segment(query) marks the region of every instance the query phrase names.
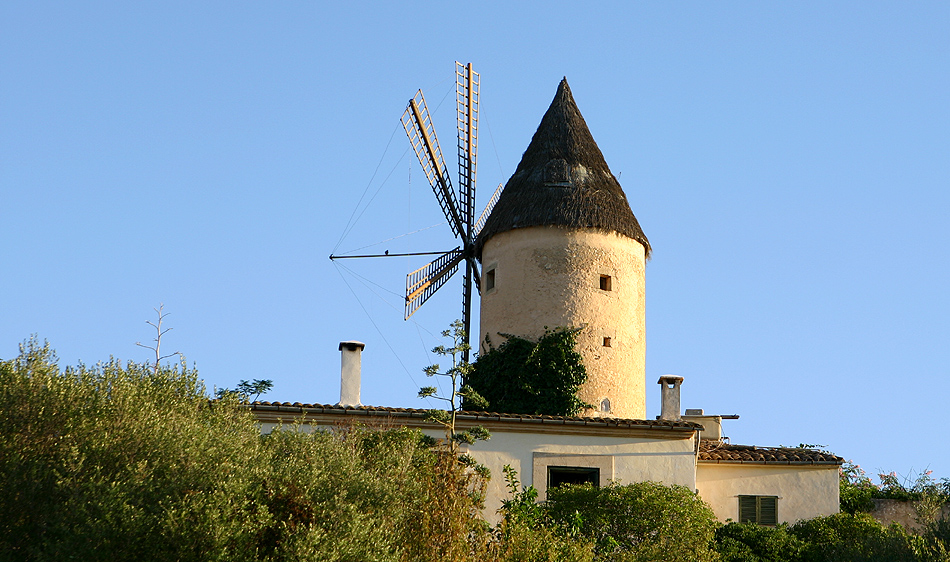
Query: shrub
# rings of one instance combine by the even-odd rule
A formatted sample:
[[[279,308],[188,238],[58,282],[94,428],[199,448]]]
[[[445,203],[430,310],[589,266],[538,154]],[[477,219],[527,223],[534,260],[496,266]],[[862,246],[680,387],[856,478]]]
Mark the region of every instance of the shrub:
[[[183,365],[171,368],[114,361],[60,371],[50,347],[33,339],[24,345],[18,358],[0,362],[0,526],[0,553],[13,560],[275,560],[480,560],[487,546],[487,530],[478,516],[483,479],[449,455],[426,447],[421,432],[404,429],[382,431],[353,427],[309,434],[292,427],[263,436],[250,411],[233,398],[210,402],[196,372]]]
[[[716,529],[716,548],[724,562],[792,562],[800,560],[805,544],[797,537],[789,533],[786,525],[780,525],[775,527],[763,526],[752,523],[739,523],[733,522]]]
[[[867,562],[887,560],[897,562],[927,560],[925,544],[922,538],[910,535],[897,523],[886,527],[867,514],[855,514],[841,513],[799,522],[789,528],[791,533],[806,543],[801,559],[806,562]]]
[[[852,514],[872,511],[874,507],[873,498],[878,494],[878,489],[867,476],[865,471],[851,461],[846,461],[839,469],[839,498],[841,511]]]
[[[693,492],[682,486],[668,486],[655,482],[643,482],[627,485],[611,484],[605,487],[579,486],[565,486],[549,490],[545,510],[554,525],[572,536],[594,540],[599,557],[618,557],[623,560],[664,561],[690,560],[699,562],[717,559],[717,554],[712,548],[715,530],[718,524],[712,510]]]

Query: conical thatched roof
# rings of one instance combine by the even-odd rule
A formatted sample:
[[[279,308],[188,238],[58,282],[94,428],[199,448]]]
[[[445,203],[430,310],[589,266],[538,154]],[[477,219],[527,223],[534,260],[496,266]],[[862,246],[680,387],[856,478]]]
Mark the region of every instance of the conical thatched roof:
[[[475,254],[480,258],[484,243],[494,235],[513,229],[534,226],[554,226],[600,229],[617,233],[641,242],[648,257],[651,247],[629,205],[620,184],[611,172],[577,107],[565,77],[560,83],[555,97],[543,118],[516,170],[505,186],[502,194],[478,237]]]

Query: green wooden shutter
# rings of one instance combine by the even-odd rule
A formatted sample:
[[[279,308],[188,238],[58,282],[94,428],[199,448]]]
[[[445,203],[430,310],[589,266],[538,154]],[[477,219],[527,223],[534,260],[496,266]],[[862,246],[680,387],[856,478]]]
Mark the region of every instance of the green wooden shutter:
[[[777,524],[777,497],[773,496],[749,496],[738,496],[739,500],[739,522],[744,523],[756,523],[762,525],[769,525],[773,526]]]
[[[753,523],[757,522],[757,496],[739,496],[739,523],[745,523],[749,522]]]
[[[769,525],[773,526],[777,524],[777,497],[763,496],[758,498],[759,502],[759,510],[758,523],[762,525]]]

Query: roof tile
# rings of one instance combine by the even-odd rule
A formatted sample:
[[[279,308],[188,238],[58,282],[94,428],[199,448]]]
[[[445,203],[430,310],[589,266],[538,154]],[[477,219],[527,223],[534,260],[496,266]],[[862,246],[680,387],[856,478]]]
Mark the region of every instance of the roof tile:
[[[827,452],[803,448],[765,447],[745,445],[737,445],[721,442],[705,440],[701,442],[698,461],[705,462],[771,464],[832,464],[839,465],[843,463],[844,459]]]

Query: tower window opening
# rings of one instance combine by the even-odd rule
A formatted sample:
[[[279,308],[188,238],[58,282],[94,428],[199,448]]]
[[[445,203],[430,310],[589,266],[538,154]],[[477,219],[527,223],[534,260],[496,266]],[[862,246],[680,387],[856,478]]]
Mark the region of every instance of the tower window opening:
[[[608,398],[604,398],[601,402],[600,407],[600,411],[602,412],[609,413],[610,411],[610,402]]]
[[[611,347],[611,337],[604,337],[603,340],[603,346],[606,347]]]
[[[611,276],[607,275],[600,275],[600,289],[604,291],[611,291],[612,289]]]
[[[486,290],[490,290],[495,288],[495,276],[496,270],[492,269],[487,271],[485,275],[485,286]]]

